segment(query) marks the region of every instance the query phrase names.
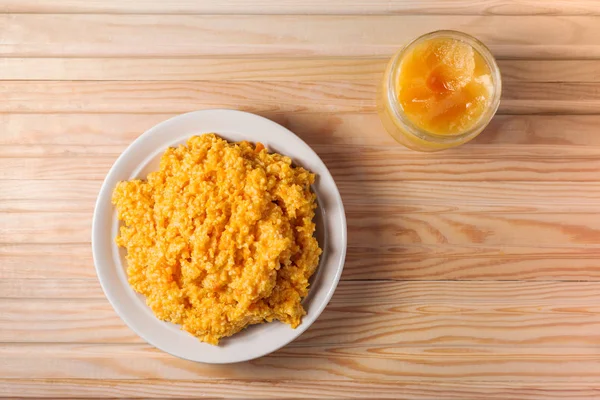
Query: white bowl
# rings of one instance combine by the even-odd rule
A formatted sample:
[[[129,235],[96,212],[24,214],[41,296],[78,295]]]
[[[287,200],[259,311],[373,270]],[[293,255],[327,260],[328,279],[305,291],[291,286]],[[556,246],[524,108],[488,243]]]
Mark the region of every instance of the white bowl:
[[[209,363],[231,363],[253,359],[274,351],[289,343],[305,331],[319,316],[331,298],[339,280],[343,268],[347,242],[347,232],[345,214],[340,195],[333,179],[323,162],[311,148],[293,133],[278,124],[257,115],[233,110],[204,110],[181,115],[160,123],[143,134],[128,147],[112,166],[100,190],[93,217],[92,236],[93,257],[97,273],[104,292],[117,313],[129,327],[150,344],[173,355],[190,360]],[[230,141],[242,141],[261,142],[271,151],[291,157],[294,163],[316,173],[317,178],[313,188],[319,200],[315,220],[317,226],[316,236],[323,251],[318,269],[312,279],[309,295],[304,299],[303,304],[307,312],[300,326],[293,330],[289,325],[277,322],[254,325],[231,337],[222,340],[219,346],[213,346],[202,342],[176,325],[157,319],[146,304],[143,296],[133,291],[127,282],[125,252],[116,246],[114,239],[120,225],[111,202],[112,192],[118,182],[135,178],[145,178],[148,173],[158,169],[158,162],[165,149],[183,143],[190,137],[204,133],[215,133]]]

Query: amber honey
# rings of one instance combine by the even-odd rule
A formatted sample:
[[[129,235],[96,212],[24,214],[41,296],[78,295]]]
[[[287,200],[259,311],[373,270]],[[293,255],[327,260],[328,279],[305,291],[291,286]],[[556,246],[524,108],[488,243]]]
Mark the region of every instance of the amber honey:
[[[494,59],[488,49],[475,39],[463,33],[450,31],[438,31],[419,38],[400,51],[390,62],[383,80],[379,102],[379,112],[385,127],[398,141],[413,149],[425,151],[434,151],[456,146],[470,140],[479,134],[490,121],[498,107],[501,88],[500,74]]]

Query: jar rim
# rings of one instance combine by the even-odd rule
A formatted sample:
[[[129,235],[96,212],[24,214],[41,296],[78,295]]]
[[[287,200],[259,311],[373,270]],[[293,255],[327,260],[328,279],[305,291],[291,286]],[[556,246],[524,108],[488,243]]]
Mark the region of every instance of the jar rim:
[[[454,143],[461,143],[479,134],[483,128],[487,125],[495,114],[499,106],[502,89],[501,74],[495,59],[488,47],[471,35],[462,32],[451,30],[438,30],[420,36],[408,43],[394,56],[390,63],[389,74],[387,85],[387,102],[394,116],[409,133],[425,141],[447,144],[450,146]],[[430,132],[418,127],[407,117],[398,100],[398,92],[396,82],[400,71],[399,64],[406,53],[416,45],[431,38],[449,38],[462,41],[473,47],[484,59],[490,69],[493,91],[492,99],[489,106],[474,126],[463,132],[451,135],[443,135]]]

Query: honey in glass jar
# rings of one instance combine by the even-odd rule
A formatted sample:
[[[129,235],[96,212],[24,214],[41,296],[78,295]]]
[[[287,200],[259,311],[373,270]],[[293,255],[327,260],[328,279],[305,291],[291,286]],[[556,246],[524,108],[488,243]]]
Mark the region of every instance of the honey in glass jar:
[[[392,58],[385,73],[380,90],[378,110],[384,126],[395,139],[410,148],[422,151],[436,151],[460,145],[476,137],[487,125],[497,110],[500,101],[501,87],[501,79],[498,67],[492,54],[483,44],[472,37],[463,33],[451,31],[438,31],[420,37],[408,45]]]

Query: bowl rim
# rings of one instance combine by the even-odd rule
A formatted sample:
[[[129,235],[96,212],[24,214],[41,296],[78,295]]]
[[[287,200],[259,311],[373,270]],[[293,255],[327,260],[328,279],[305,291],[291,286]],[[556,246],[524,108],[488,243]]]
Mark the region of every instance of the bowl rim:
[[[108,172],[101,186],[95,205],[92,221],[92,250],[95,269],[103,291],[110,304],[121,319],[128,327],[149,344],[172,355],[192,361],[215,364],[222,364],[248,361],[276,351],[296,339],[313,324],[328,304],[338,284],[343,270],[347,248],[347,223],[342,199],[336,184],[327,167],[314,150],[299,137],[285,127],[267,118],[251,113],[229,109],[207,109],[178,115],[157,124],[139,136],[121,153]],[[332,197],[340,217],[339,228],[335,230],[340,240],[340,247],[336,253],[335,274],[328,287],[315,288],[311,290],[327,290],[326,296],[314,305],[315,310],[310,310],[311,317],[307,320],[308,314],[304,316],[301,324],[295,329],[290,329],[293,333],[272,347],[236,357],[228,357],[204,359],[200,357],[194,357],[172,351],[153,339],[135,322],[127,309],[128,304],[124,304],[118,298],[103,268],[114,268],[118,273],[119,266],[115,260],[114,250],[109,258],[102,251],[101,246],[106,239],[107,233],[114,244],[114,224],[115,214],[111,199],[116,176],[135,152],[140,151],[141,145],[162,130],[169,129],[170,125],[185,119],[203,118],[211,115],[220,118],[240,118],[254,121],[278,131],[291,140],[292,136],[301,145],[305,147],[302,151],[308,151],[313,162],[320,164],[319,177],[325,177],[331,183],[327,185],[328,195]],[[164,152],[172,144],[165,147],[156,148],[151,152],[131,171],[132,176],[151,159]],[[110,219],[112,228],[110,233],[102,229],[102,219]],[[318,271],[328,265],[320,259]],[[163,324],[168,324],[158,319],[152,314],[153,318]],[[235,340],[237,333],[228,340]],[[198,131],[197,135],[209,132]],[[293,154],[285,154],[294,159]],[[127,282],[128,290],[133,291]],[[186,139],[194,135],[185,135]],[[262,326],[271,324],[259,324]]]

